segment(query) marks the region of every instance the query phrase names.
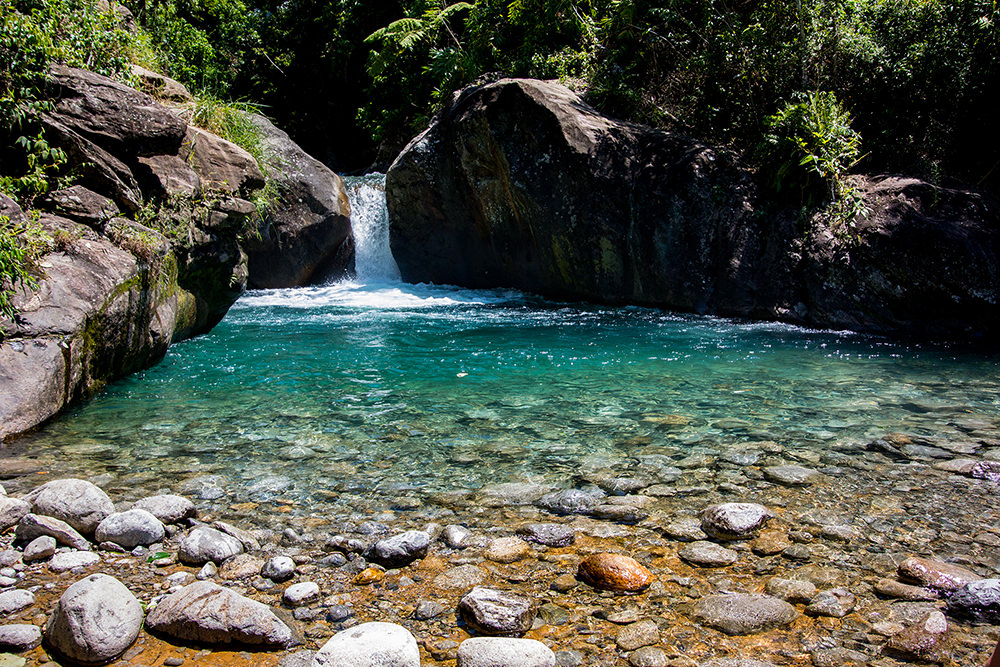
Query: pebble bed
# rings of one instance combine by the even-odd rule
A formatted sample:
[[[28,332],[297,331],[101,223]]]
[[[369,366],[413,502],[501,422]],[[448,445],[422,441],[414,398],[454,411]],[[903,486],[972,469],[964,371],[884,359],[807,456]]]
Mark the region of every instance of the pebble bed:
[[[975,579],[1000,576],[1000,512],[996,501],[1000,446],[994,420],[971,418],[953,425],[961,439],[889,434],[865,444],[833,444],[824,452],[791,449],[769,441],[742,443],[723,452],[687,455],[649,452],[641,464],[583,473],[568,489],[529,482],[496,484],[476,491],[439,492],[414,507],[404,496],[384,499],[383,508],[349,523],[282,500],[203,503],[194,495],[198,515],[167,523],[161,540],[126,550],[106,542],[89,553],[61,545],[50,555],[14,538],[20,519],[0,533],[0,596],[27,590],[32,602],[0,607],[0,638],[6,626],[46,627],[62,594],[72,585],[96,573],[109,574],[126,586],[149,614],[164,596],[204,579],[270,607],[297,635],[298,646],[275,649],[181,640],[147,628],[111,665],[256,665],[294,667],[327,663],[313,655],[342,630],[372,622],[398,624],[415,637],[421,665],[477,665],[469,656],[458,662],[464,641],[494,632],[462,602],[477,587],[501,592],[501,611],[525,624],[506,633],[544,643],[556,665],[732,667],[942,664],[958,666],[985,665],[1000,636],[995,612],[973,619],[948,607],[948,597]],[[31,460],[8,458],[3,469],[6,507],[53,477]],[[202,565],[184,547],[192,532],[212,526],[232,535],[235,554],[220,552],[214,565]],[[601,575],[582,564],[607,553],[634,559],[636,590],[608,590]],[[0,656],[3,667],[64,662],[62,654],[48,641],[41,646]],[[115,511],[124,512],[149,492],[108,489]],[[510,664],[546,664],[544,656]],[[739,502],[737,515],[718,510]],[[530,609],[516,610],[518,600],[528,600]]]

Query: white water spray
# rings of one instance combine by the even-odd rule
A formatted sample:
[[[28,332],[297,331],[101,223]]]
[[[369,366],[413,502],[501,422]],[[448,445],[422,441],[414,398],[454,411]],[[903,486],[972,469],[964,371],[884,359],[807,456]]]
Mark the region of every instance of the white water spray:
[[[389,225],[385,194],[385,174],[374,173],[359,177],[345,178],[351,209],[351,221],[355,245],[355,266],[358,283],[400,281],[400,271],[391,253],[389,241]]]

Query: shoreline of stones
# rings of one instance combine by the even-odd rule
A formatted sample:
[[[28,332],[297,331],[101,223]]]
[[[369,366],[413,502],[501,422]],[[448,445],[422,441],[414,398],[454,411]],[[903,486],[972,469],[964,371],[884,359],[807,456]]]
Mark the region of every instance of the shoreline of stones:
[[[297,613],[322,596],[318,583],[306,580],[286,586],[280,597],[285,609],[258,602],[214,581],[250,580],[259,592],[293,579],[309,561],[278,554],[265,559],[254,555],[262,549],[254,534],[218,520],[210,525],[198,522],[195,504],[179,495],[145,497],[119,512],[105,492],[86,480],[66,479],[45,483],[20,497],[9,496],[0,484],[0,654],[28,652],[43,644],[52,655],[84,664],[103,664],[122,657],[144,630],[171,642],[285,651],[304,644],[300,626],[310,615]],[[910,557],[898,564],[897,579],[883,578],[874,587],[881,596],[906,601],[943,601],[946,605],[888,633],[884,653],[906,661],[947,664],[949,625],[944,611],[958,618],[1000,625],[1000,579],[985,579],[967,568],[933,559]],[[353,572],[352,583],[360,586],[384,579],[387,569],[407,568],[425,558],[436,541],[451,549],[480,546],[487,561],[513,564],[530,553],[532,545],[556,549],[574,544],[575,529],[560,523],[529,523],[518,528],[517,535],[476,543],[463,525],[432,525],[371,540],[337,536],[326,564]],[[474,635],[453,646],[458,667],[551,667],[575,664],[539,640],[521,638],[538,623],[539,601],[519,593],[477,585],[481,582],[460,564],[449,573],[465,592],[458,605],[457,613]],[[746,636],[793,624],[801,615],[797,603],[809,617],[842,619],[854,610],[857,596],[842,587],[819,591],[813,582],[771,577],[763,593],[722,592],[703,596],[690,607],[691,619],[731,636]],[[707,568],[731,566],[739,554],[725,544],[748,545],[755,554],[794,557],[795,545],[764,530],[774,511],[754,502],[717,503],[701,510],[698,521],[672,528],[688,535],[677,556],[690,565]],[[420,667],[418,640],[402,624],[375,621],[347,626],[307,656],[310,667]],[[629,555],[601,552],[584,556],[573,575],[558,576],[551,588],[569,590],[581,583],[613,596],[641,594],[657,579],[651,571]],[[655,621],[630,617],[625,611],[616,643],[634,667],[773,667],[769,661],[714,659],[704,664],[669,656],[654,646],[661,638]],[[165,577],[166,592],[152,595],[143,603],[116,576],[87,570],[106,563],[94,549],[116,558],[140,558],[156,569],[179,564],[201,568],[196,574],[182,570]],[[33,591],[17,587],[27,569],[44,565],[53,575],[68,572],[82,577],[69,586],[51,609],[41,612],[45,624],[7,623],[5,619],[37,604]],[[565,490],[545,499],[549,505],[565,509],[584,499],[577,490]],[[418,621],[443,613],[437,602],[422,602],[413,613]],[[866,664],[856,652],[841,650],[832,664]],[[335,604],[328,607],[327,619],[350,621],[351,610]],[[845,526],[823,526],[834,539],[851,539]]]

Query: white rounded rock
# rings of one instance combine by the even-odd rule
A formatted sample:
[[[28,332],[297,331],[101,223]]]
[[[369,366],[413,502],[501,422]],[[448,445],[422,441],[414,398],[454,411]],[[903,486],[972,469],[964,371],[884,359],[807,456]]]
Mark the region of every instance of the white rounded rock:
[[[527,639],[490,637],[475,637],[463,641],[458,648],[457,667],[555,667],[556,659],[553,651],[539,641]]]
[[[0,593],[0,616],[6,616],[22,610],[30,606],[35,603],[35,596],[29,591],[21,589],[16,589]]]
[[[293,560],[286,556],[277,556],[270,559],[264,566],[261,571],[262,576],[276,582],[283,582],[292,578],[295,573],[295,564]]]
[[[11,625],[0,625],[0,651],[8,651],[23,652],[28,651],[40,645],[41,641],[41,631],[39,627],[31,624],[13,624]]]
[[[142,509],[132,509],[125,512],[111,514],[98,525],[95,532],[95,541],[100,542],[111,542],[120,546],[127,550],[133,549],[138,546],[146,546],[162,541],[165,535],[165,529],[163,523],[151,513]]]
[[[197,526],[181,540],[179,555],[181,562],[193,565],[201,565],[210,561],[218,564],[244,551],[243,543],[239,540],[218,530],[204,526]]]
[[[283,602],[290,607],[299,607],[320,596],[320,589],[317,583],[311,581],[294,584],[288,587],[283,594]]]
[[[54,537],[48,535],[44,535],[34,539],[25,546],[22,556],[22,560],[26,563],[48,558],[55,554],[57,543]]]
[[[48,621],[45,631],[46,641],[57,651],[67,657],[85,664],[95,664],[107,662],[120,656],[130,647],[139,634],[143,621],[143,610],[138,600],[122,583],[110,576],[102,574],[94,574],[71,585],[60,598]]]
[[[420,667],[420,656],[416,640],[406,628],[395,624],[382,622],[371,622],[358,625],[334,635],[313,657],[312,667]]]
[[[92,566],[98,564],[101,560],[100,556],[96,553],[88,551],[72,551],[68,552],[56,553],[49,562],[49,569],[54,573],[59,573],[71,570],[79,567],[83,568]]]
[[[105,492],[92,483],[78,479],[65,479],[51,481],[36,488],[24,496],[24,500],[32,504],[33,513],[56,518],[65,522],[84,535],[91,535],[101,521],[114,512],[114,506]]]
[[[132,505],[132,509],[142,509],[152,514],[164,524],[177,523],[187,518],[192,518],[196,516],[197,510],[194,504],[185,497],[168,494],[149,497],[140,500]]]

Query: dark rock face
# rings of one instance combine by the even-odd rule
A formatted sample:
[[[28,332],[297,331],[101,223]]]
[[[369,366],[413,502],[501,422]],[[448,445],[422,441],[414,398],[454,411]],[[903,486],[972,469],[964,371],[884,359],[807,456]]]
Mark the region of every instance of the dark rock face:
[[[605,119],[559,83],[509,79],[464,91],[397,159],[386,177],[392,248],[404,279],[484,287],[510,286],[552,297],[659,306],[689,311],[912,336],[973,337],[986,335],[1000,325],[1000,253],[998,209],[973,194],[943,190],[915,180],[857,180],[871,214],[851,227],[819,218],[799,223],[796,212],[767,210],[748,172],[727,155],[689,138]]]
[[[265,225],[260,239],[248,239],[244,244],[249,259],[249,286],[253,288],[276,288],[306,285],[321,279],[342,276],[353,269],[353,241],[350,223],[350,208],[343,180],[324,165],[307,154],[283,132],[263,117],[257,116],[253,120],[263,134],[263,144],[272,157],[267,169],[277,191],[277,201],[264,215]]]

